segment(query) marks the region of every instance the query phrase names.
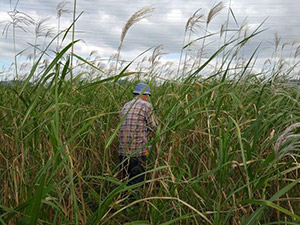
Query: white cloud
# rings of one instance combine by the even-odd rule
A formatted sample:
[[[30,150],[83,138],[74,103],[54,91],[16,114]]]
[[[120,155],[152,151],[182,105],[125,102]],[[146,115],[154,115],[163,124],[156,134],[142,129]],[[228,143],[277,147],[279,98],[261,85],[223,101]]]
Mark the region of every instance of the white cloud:
[[[182,11],[179,9],[173,9],[168,13],[167,14],[167,20],[169,20],[171,22],[178,22],[182,21]]]
[[[143,19],[139,21],[140,26],[141,25],[145,25],[149,26],[154,24],[155,23],[151,22],[151,20],[147,18],[143,18]]]
[[[0,12],[0,21],[5,21],[10,19],[10,18],[7,12]]]
[[[131,60],[144,50],[151,47],[163,44],[166,52],[173,56],[178,56],[182,45],[184,30],[187,19],[198,9],[202,7],[201,12],[206,15],[211,7],[216,4],[216,1],[210,0],[204,0],[200,2],[197,0],[174,0],[118,1],[102,1],[87,0],[78,2],[77,11],[77,16],[81,11],[85,11],[77,23],[75,38],[84,40],[86,44],[77,44],[76,51],[84,57],[90,54],[91,50],[97,50],[102,57],[108,57],[115,53],[119,44],[121,32],[123,27],[132,14],[144,6],[149,5],[153,6],[155,9],[151,16],[144,19],[133,25],[129,30],[126,36],[122,50],[121,55],[124,59]],[[298,11],[300,2],[289,0],[282,2],[282,0],[255,0],[251,1],[241,0],[237,1],[233,0],[231,6],[239,25],[247,17],[252,30],[258,26],[266,17],[270,16],[262,28],[269,28],[269,29],[253,39],[246,47],[245,52],[246,56],[250,55],[256,47],[262,41],[266,42],[272,40],[276,30],[282,38],[282,40],[291,41],[300,38]],[[25,12],[36,19],[42,16],[52,16],[49,24],[57,29],[56,10],[57,0],[50,0],[46,1],[40,0],[21,0],[19,4],[18,9]],[[12,50],[11,32],[9,32],[8,39],[0,37],[0,62],[11,54]],[[17,51],[20,51],[28,47],[28,42],[32,43],[33,38],[33,34],[17,30]],[[227,17],[228,8],[225,8],[220,14],[215,17],[209,26],[209,32],[218,32],[221,26],[225,21]],[[6,12],[10,10],[9,6],[6,1],[0,0],[2,8],[0,15],[0,21],[5,20],[9,18]],[[61,29],[69,27],[72,20],[72,14],[66,14],[61,17]],[[209,46],[207,56],[218,48],[218,40]],[[261,54],[265,57],[272,54],[269,48],[263,47],[266,52]],[[230,16],[230,28],[236,28],[234,20]],[[198,35],[193,35],[191,40],[199,37],[204,34],[199,31]],[[5,24],[0,22],[0,29],[2,31]],[[72,3],[66,7],[72,10]],[[68,38],[64,43],[70,42],[70,35]],[[207,43],[211,41],[216,39],[209,39]],[[169,56],[164,56],[165,60]]]
[[[106,56],[110,54],[114,50],[107,46],[101,47],[93,45],[86,45],[85,43],[81,42],[79,42],[76,46],[75,48],[76,54],[83,55],[91,55],[89,54],[93,51],[96,51],[99,56]]]
[[[112,15],[107,14],[105,11],[99,10],[97,14],[97,17],[94,19],[98,22],[96,23],[108,23],[113,21],[114,20],[115,20],[114,16]]]

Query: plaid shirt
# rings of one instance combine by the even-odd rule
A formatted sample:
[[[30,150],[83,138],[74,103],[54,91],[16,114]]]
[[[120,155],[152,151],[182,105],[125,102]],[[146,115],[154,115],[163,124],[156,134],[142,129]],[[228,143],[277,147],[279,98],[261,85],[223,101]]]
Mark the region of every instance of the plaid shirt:
[[[146,151],[151,147],[147,143],[149,136],[151,132],[156,126],[156,122],[155,118],[153,114],[153,107],[149,102],[145,101],[138,97],[136,97],[124,105],[121,111],[121,119],[125,118],[120,129],[120,138],[119,155],[125,156],[128,155],[138,156],[142,156],[146,155]]]

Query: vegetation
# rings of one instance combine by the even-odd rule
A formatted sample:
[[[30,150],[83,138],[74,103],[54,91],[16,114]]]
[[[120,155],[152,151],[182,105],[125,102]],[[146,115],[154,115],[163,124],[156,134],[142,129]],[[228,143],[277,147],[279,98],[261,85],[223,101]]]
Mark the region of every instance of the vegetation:
[[[143,67],[138,63],[134,73],[127,70],[134,62],[123,65],[121,71],[114,75],[115,65],[103,69],[90,59],[85,59],[73,53],[76,40],[59,49],[75,22],[66,30],[57,34],[44,51],[35,51],[34,64],[21,82],[0,84],[0,173],[1,179],[0,224],[194,224],[296,224],[300,221],[299,184],[299,117],[300,87],[287,81],[288,76],[292,74],[297,64],[297,55],[291,65],[275,57],[270,59],[271,70],[258,72],[254,70],[257,48],[249,59],[242,58],[240,53],[248,42],[261,32],[259,27],[248,35],[242,36],[243,26],[211,56],[205,57],[204,52],[207,35],[208,19],[204,31],[206,37],[192,42],[189,29],[196,29],[195,24],[187,24],[188,43],[184,43],[183,51],[202,41],[200,57],[194,61],[186,54],[179,67],[169,71],[166,66],[158,63],[162,51],[161,47],[155,48],[151,58],[151,67]],[[130,186],[119,180],[119,162],[117,157],[119,120],[119,112],[123,104],[132,98],[131,90],[140,79],[150,84],[153,93],[151,101],[157,112],[159,125],[151,141],[152,147],[147,162],[146,182]],[[44,64],[43,60],[52,43],[56,42],[59,50],[49,63]],[[197,11],[189,22],[204,18]],[[71,64],[73,54],[77,61],[75,69]],[[224,7],[218,4],[217,11],[209,17],[213,17]],[[129,199],[128,195],[133,195],[135,199]],[[118,52],[118,64],[121,46]],[[169,74],[161,78],[168,70]],[[62,40],[57,39],[63,35]]]

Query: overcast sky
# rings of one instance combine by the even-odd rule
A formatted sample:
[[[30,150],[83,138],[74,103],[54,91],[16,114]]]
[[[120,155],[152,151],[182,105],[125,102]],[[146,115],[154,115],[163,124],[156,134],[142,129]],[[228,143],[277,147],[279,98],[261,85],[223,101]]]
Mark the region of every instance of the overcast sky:
[[[154,10],[149,17],[132,26],[127,33],[121,55],[124,59],[131,60],[140,53],[148,48],[162,44],[167,55],[163,56],[167,59],[178,59],[184,36],[185,25],[188,19],[197,9],[201,8],[201,12],[207,16],[208,10],[218,3],[218,1],[204,0],[154,0],[150,1],[146,0],[130,0],[132,1],[120,0],[99,1],[93,0],[77,0],[77,15],[83,11],[83,13],[76,25],[76,33],[75,38],[85,41],[77,44],[75,49],[76,53],[82,56],[88,56],[92,50],[97,50],[98,55],[102,58],[109,58],[112,54],[116,53],[120,40],[122,28],[133,13],[145,6],[152,6]],[[287,41],[291,42],[300,39],[300,18],[299,16],[300,0],[255,0],[251,1],[247,0],[231,0],[231,7],[239,25],[246,19],[247,19],[250,30],[255,28],[267,18],[267,20],[263,26],[266,30],[252,41],[245,53],[250,55],[255,49],[258,44],[262,42],[261,57],[267,57],[272,54],[273,41],[276,30],[281,38],[281,44]],[[51,18],[48,23],[49,27],[54,27],[55,32],[57,29],[56,7],[60,1],[54,0],[20,0],[16,10],[24,12],[36,20],[44,16],[50,16]],[[11,27],[6,35],[2,35],[0,39],[0,66],[5,65],[9,65],[13,60],[12,30]],[[33,51],[29,44],[34,44],[33,34],[18,29],[16,32],[17,40],[17,52],[28,49],[23,55],[29,54]],[[226,7],[219,15],[214,18],[209,27],[209,33],[219,32],[221,26],[226,20],[230,1],[222,1]],[[17,1],[0,0],[1,6],[0,17],[0,21],[4,21],[0,25],[1,32],[9,19],[8,13]],[[64,14],[61,18],[61,29],[66,28],[71,24],[72,18],[72,14]],[[230,28],[234,29],[237,28],[232,17],[230,19]],[[67,5],[66,9],[72,10],[73,0]],[[217,49],[218,45],[213,43],[210,47],[212,51]],[[39,38],[41,44],[44,42],[44,38]]]

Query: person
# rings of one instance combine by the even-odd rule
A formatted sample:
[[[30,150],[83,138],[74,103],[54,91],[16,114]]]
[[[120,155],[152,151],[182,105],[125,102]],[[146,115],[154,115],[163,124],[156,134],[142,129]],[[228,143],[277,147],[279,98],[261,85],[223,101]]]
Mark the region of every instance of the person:
[[[152,105],[149,102],[149,96],[151,96],[150,87],[145,83],[138,83],[135,88],[133,92],[134,96],[132,100],[126,103],[123,107],[120,115],[122,124],[120,128],[120,135],[119,156],[121,168],[121,179],[129,178],[128,184],[130,185],[138,183],[144,181],[144,175],[146,163],[146,158],[149,153],[150,146],[148,143],[151,134],[157,126],[157,123],[153,112],[154,112]],[[135,178],[131,180],[134,176]]]

